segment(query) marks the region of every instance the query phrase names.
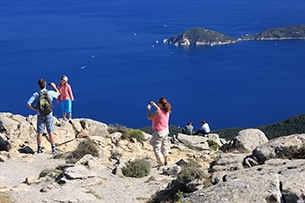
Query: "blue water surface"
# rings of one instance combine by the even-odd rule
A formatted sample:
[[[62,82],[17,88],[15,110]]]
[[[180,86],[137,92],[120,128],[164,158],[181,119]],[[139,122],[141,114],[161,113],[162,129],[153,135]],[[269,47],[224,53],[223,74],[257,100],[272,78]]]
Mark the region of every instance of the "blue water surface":
[[[164,39],[193,27],[202,27],[220,32],[237,38],[245,34],[252,34],[274,27],[305,24],[305,0],[245,1],[241,0],[227,1],[223,0],[207,1],[198,0],[190,1],[160,1],[121,0],[107,1],[103,0],[47,1],[30,0],[26,1],[13,0],[0,3],[0,84],[3,90],[1,98],[0,111],[25,115],[34,114],[25,104],[32,93],[38,89],[37,82],[42,76],[49,82],[53,81],[57,83],[62,74],[67,74],[74,93],[73,118],[91,118],[109,124],[119,124],[134,128],[138,128],[150,125],[150,121],[146,120],[146,104],[152,100],[156,101],[162,95],[172,104],[171,125],[182,126],[189,120],[198,128],[201,119],[207,119],[212,129],[232,127],[251,127],[273,123],[304,113],[305,99],[304,91],[305,83],[305,40],[269,41],[244,41],[229,45],[208,47],[174,47],[161,43]],[[59,105],[55,105],[55,115],[61,117]]]

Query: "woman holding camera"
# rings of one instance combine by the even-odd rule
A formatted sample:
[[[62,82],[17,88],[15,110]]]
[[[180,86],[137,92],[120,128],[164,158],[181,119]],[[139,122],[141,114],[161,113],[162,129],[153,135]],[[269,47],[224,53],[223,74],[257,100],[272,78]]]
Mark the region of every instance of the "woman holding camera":
[[[164,165],[168,165],[168,154],[169,156],[168,148],[169,122],[169,118],[171,111],[171,106],[164,97],[160,97],[158,101],[158,104],[152,101],[147,105],[147,116],[148,120],[152,120],[152,131],[153,129],[152,138],[152,144],[154,151],[158,164],[158,165],[162,165],[161,157],[162,158],[163,156],[164,160]],[[157,110],[153,113],[151,113],[151,107],[153,107]]]

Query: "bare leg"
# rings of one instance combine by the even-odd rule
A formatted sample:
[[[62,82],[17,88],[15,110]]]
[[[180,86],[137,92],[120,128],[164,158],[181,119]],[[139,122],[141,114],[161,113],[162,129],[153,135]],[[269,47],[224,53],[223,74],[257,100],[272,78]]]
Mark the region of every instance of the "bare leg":
[[[40,153],[38,154],[43,153],[42,146],[41,147],[42,139],[42,133],[37,133],[37,153]]]
[[[66,113],[62,113],[62,116],[65,121],[66,119]]]
[[[37,145],[40,146],[41,146],[42,140],[42,133],[38,133],[37,136]]]
[[[49,133],[49,137],[51,145],[54,145],[55,143],[55,138],[53,132],[49,132],[48,135]]]
[[[53,132],[49,132],[48,135],[49,133],[49,138],[51,145],[52,150],[52,154],[54,155],[58,153],[55,146],[55,138]]]
[[[164,165],[167,165],[168,163],[168,156],[164,156]]]

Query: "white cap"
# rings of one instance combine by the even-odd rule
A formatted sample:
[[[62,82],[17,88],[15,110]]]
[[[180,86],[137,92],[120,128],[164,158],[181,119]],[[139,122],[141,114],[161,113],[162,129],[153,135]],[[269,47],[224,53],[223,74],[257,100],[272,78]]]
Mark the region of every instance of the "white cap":
[[[66,75],[62,75],[61,78],[63,80],[66,82],[68,81],[68,77]]]

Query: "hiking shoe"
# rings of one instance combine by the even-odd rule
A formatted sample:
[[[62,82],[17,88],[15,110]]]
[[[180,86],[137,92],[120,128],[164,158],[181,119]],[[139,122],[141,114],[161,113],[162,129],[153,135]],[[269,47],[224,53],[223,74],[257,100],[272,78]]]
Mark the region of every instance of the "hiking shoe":
[[[58,152],[54,147],[52,150],[52,154],[54,155],[58,153]]]
[[[168,162],[166,160],[164,163],[164,166],[167,166],[168,164]]]
[[[43,152],[42,148],[38,148],[37,153],[38,154],[42,154]]]

